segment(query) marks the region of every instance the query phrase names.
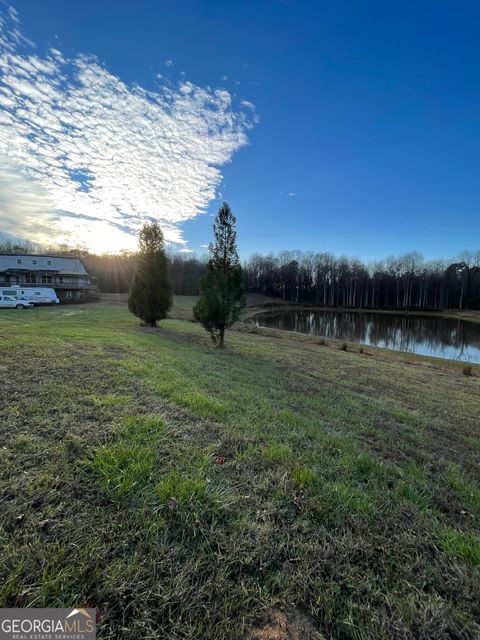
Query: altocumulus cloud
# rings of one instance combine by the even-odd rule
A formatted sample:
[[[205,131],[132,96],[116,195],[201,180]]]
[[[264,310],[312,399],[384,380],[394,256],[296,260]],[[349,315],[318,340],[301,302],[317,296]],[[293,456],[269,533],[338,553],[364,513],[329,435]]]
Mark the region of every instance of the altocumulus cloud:
[[[0,13],[0,230],[41,242],[84,245],[94,250],[112,250],[135,247],[137,232],[145,220],[159,220],[168,241],[183,244],[181,224],[204,211],[215,194],[222,177],[220,167],[230,161],[234,152],[247,143],[246,131],[256,122],[250,104],[246,112],[233,106],[230,94],[225,90],[205,88],[183,81],[174,89],[166,85],[153,91],[137,86],[128,86],[102,66],[95,58],[84,55],[68,58],[55,48],[39,54],[33,43],[22,36],[18,16],[12,7]]]

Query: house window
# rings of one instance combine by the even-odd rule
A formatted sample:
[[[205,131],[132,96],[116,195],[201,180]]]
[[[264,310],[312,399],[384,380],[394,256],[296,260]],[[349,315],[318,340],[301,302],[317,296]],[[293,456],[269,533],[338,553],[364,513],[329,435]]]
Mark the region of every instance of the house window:
[[[51,260],[47,260],[47,265],[51,265],[52,263],[52,261]]]
[[[22,264],[22,260],[20,259],[18,259],[16,260],[17,264]]]
[[[35,284],[37,281],[36,274],[26,274],[25,278],[25,282],[28,284]]]
[[[36,259],[32,259],[32,263],[33,265],[37,265],[37,261]]]
[[[59,284],[63,284],[64,282],[64,278],[63,276],[59,276],[58,279]]]
[[[43,284],[51,284],[52,282],[52,276],[50,275],[42,275],[41,280]]]

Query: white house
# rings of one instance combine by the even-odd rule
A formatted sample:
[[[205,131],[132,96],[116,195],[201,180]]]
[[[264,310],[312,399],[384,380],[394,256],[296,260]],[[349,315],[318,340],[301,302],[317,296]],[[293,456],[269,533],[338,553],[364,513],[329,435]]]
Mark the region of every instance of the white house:
[[[88,300],[97,289],[97,279],[90,275],[81,259],[77,257],[70,257],[42,255],[0,253],[0,286],[9,286],[52,287],[57,293],[58,298],[64,302],[78,302]]]

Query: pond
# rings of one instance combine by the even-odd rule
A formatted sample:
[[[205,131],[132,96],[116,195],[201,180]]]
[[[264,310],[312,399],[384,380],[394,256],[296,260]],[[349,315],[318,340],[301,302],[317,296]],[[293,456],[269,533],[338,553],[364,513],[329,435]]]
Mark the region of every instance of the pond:
[[[480,363],[480,324],[463,320],[443,317],[350,311],[289,309],[289,310],[267,312],[256,315],[251,320],[256,326],[273,328],[313,335],[350,342],[424,355],[474,363]]]

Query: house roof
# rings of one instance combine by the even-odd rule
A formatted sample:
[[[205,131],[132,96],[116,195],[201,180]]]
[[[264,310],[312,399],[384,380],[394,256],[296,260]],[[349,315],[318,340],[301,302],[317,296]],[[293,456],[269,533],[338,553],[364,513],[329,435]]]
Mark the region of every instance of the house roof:
[[[60,274],[88,275],[88,271],[80,258],[76,257],[57,256],[28,254],[14,254],[0,253],[0,272],[10,271],[14,270],[23,271],[50,272],[54,271]]]

